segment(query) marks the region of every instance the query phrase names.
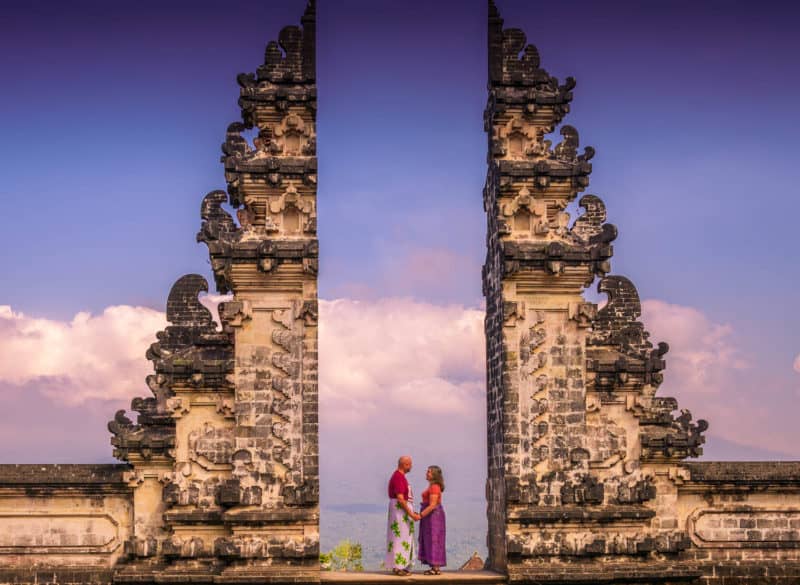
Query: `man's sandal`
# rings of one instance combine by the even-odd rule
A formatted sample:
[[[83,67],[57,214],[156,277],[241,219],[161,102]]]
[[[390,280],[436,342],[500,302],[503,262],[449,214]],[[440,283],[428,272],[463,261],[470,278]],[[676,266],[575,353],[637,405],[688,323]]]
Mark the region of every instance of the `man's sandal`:
[[[423,573],[426,575],[440,575],[441,573],[442,572],[438,569],[432,569],[434,568],[427,570]]]
[[[393,568],[392,570],[394,575],[397,576],[407,576],[411,575],[410,571],[409,571],[405,569],[401,569]]]

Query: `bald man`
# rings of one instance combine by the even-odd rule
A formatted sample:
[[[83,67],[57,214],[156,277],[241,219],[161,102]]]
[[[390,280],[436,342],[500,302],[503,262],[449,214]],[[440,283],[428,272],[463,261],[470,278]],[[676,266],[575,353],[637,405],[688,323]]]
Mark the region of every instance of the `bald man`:
[[[386,567],[390,567],[395,575],[410,575],[412,563],[414,544],[414,522],[420,519],[419,514],[415,513],[412,506],[413,496],[406,475],[412,468],[412,460],[410,456],[404,455],[398,459],[397,468],[391,476],[388,487],[389,506],[388,511],[387,536],[387,550],[385,560]]]

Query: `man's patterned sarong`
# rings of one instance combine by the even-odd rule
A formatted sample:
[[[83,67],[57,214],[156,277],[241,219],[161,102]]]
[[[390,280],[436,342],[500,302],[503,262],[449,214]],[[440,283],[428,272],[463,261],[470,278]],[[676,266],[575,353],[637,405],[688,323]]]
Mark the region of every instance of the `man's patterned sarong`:
[[[387,547],[384,564],[389,569],[411,570],[413,562],[415,528],[413,519],[408,515],[400,502],[394,498],[389,501],[387,532]]]

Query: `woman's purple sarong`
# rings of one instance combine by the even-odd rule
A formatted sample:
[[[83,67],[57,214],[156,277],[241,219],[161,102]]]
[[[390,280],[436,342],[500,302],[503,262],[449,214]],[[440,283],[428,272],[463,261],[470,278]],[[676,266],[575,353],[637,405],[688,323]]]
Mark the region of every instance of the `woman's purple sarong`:
[[[440,503],[431,513],[420,520],[419,531],[419,541],[418,558],[421,562],[430,566],[434,566],[441,567],[446,565],[446,550],[445,546],[446,534],[446,520],[443,506]]]

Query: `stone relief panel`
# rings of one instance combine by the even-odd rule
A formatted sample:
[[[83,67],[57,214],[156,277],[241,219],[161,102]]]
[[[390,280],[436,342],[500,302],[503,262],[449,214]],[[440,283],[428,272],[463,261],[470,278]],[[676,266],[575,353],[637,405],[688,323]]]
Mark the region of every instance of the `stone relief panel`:
[[[109,553],[122,546],[119,523],[111,516],[106,514],[70,513],[64,512],[55,511],[48,513],[25,512],[11,513],[6,512],[0,513],[0,554],[24,554],[37,555]]]
[[[279,232],[283,235],[288,236],[312,235],[316,233],[316,210],[315,197],[311,194],[302,194],[294,183],[290,182],[279,196],[269,197],[266,227],[267,232]]]
[[[230,470],[230,462],[234,447],[234,432],[232,426],[220,427],[207,421],[201,429],[197,429],[189,433],[188,437],[189,459],[206,470]]]
[[[616,556],[623,555],[644,558],[682,552],[691,546],[691,542],[683,531],[663,532],[654,537],[642,532],[621,527],[604,526],[601,531],[599,525],[590,528],[591,521],[578,522],[577,518],[572,522],[568,522],[564,531],[559,533],[557,538],[553,538],[551,533],[544,525],[540,530],[523,529],[508,536],[508,554],[532,557],[562,557],[564,561],[581,559],[585,561],[605,556]]]
[[[316,142],[313,123],[308,123],[297,112],[289,111],[282,120],[271,129],[271,135],[268,145],[269,152],[274,155],[291,156],[314,156],[316,152]]]
[[[733,506],[720,509],[698,509],[690,515],[687,522],[689,533],[694,543],[700,548],[746,548],[761,547],[768,543],[773,547],[794,549],[800,546],[800,509],[761,508],[746,506]]]

